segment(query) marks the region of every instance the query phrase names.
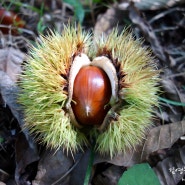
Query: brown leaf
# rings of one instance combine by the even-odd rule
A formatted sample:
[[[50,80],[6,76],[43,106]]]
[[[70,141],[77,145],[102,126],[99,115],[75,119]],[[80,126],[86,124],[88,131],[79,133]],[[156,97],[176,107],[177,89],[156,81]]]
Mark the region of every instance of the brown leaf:
[[[164,92],[166,92],[166,95],[167,93],[169,99],[177,101],[179,101],[179,98],[177,97],[177,93],[175,81],[173,79],[167,78],[165,77],[168,75],[172,74],[173,72],[167,69],[164,71],[165,76],[163,76],[160,82],[162,86]]]
[[[0,168],[0,185],[1,185],[1,181],[5,182],[10,178],[10,174],[9,174]]]
[[[164,97],[167,99],[178,102],[185,102],[184,93],[179,91],[179,87],[182,85],[178,85],[176,80],[174,78],[170,78],[170,74],[171,76],[173,73],[173,71],[168,70],[170,69],[165,69],[164,74],[166,74],[162,76],[161,81],[160,81],[163,93],[163,97]],[[179,106],[173,106],[169,104],[165,103],[165,105],[163,102],[163,108],[162,106],[163,111],[161,112],[161,116],[159,113],[159,117],[165,121],[169,123],[170,122],[174,122],[181,121],[185,111],[185,107]],[[164,115],[166,114],[167,116]]]
[[[5,183],[1,182],[0,181],[0,185],[7,185]]]
[[[168,53],[165,50],[160,43],[160,42],[154,32],[150,24],[142,17],[142,13],[135,7],[133,3],[131,3],[129,7],[129,16],[133,24],[134,23],[140,29],[143,34],[145,39],[149,42],[150,42],[151,46],[152,49],[154,53],[163,63],[160,63],[159,67],[163,66],[165,62],[170,63],[172,63],[172,57],[170,57]]]
[[[122,175],[125,169],[124,169],[121,167],[113,165],[112,165],[109,167],[104,171],[93,178],[93,184],[96,185],[103,185],[107,184],[110,185],[117,185],[118,181]]]
[[[179,4],[179,5],[184,3],[185,1],[183,0],[177,0],[179,1],[173,0],[154,0],[156,1],[150,0],[140,0],[136,1],[132,1],[135,2],[135,6],[140,10],[156,10],[163,9],[167,7],[171,7]],[[125,9],[128,5],[128,1],[123,1],[123,2],[119,4],[120,9],[126,10]]]
[[[97,154],[95,157],[94,164],[102,163],[103,162],[107,162],[118,166],[122,166],[129,167],[133,165],[141,162],[141,155],[142,149],[142,145],[139,145],[134,148],[136,149],[131,150],[127,150],[124,154],[122,153],[117,154],[116,156],[111,159],[110,156],[101,156]]]
[[[14,82],[16,82],[18,78],[18,74],[22,73],[21,72],[21,65],[22,63],[25,59],[25,54],[23,53],[18,49],[16,49],[12,47],[0,49],[0,70],[1,70],[7,73]]]
[[[185,173],[185,153],[185,146],[181,147],[183,148],[178,149],[174,152],[173,156],[166,158],[163,161],[159,162],[155,168],[153,168],[158,177],[160,181],[161,185],[173,185],[178,184],[178,183],[183,177]]]
[[[147,159],[150,154],[158,150],[163,149],[171,148],[171,147],[179,138],[185,134],[185,121],[180,121],[182,122],[178,122],[164,125],[156,127],[150,130],[150,131],[144,144],[142,153],[141,158],[142,160]]]
[[[85,177],[87,170],[89,162],[91,155],[91,149],[88,149],[83,152],[85,153],[80,153],[75,155],[75,156],[79,161],[79,162],[74,169],[71,174],[70,179],[70,183],[68,184],[73,185],[80,185],[84,183]]]
[[[72,165],[73,167],[73,159],[65,154],[61,150],[55,151],[50,150],[46,150],[43,155],[42,155],[38,165],[38,170],[37,175],[35,179],[32,183],[34,185],[57,185],[59,184],[68,185],[69,183],[68,169],[69,171]]]
[[[12,80],[7,74],[7,73],[1,70],[0,71],[0,86],[3,91],[3,88],[8,87],[6,88],[11,88],[9,87],[14,86],[14,84],[15,84]]]
[[[171,147],[179,138],[185,134],[185,121],[180,121],[182,122],[173,123],[160,126],[152,128],[147,135],[145,140],[141,144],[136,146],[135,149],[126,151],[124,154],[122,153],[119,154],[112,159],[108,156],[103,156],[96,155],[95,158],[94,164],[97,164],[103,162],[107,162],[115,165],[128,167],[141,162],[149,160],[149,156],[154,152],[164,149],[171,148]]]
[[[39,158],[37,151],[37,148],[34,142],[33,143],[33,138],[29,135],[27,130],[25,129],[18,135],[22,138],[17,138],[16,147],[16,166],[15,179],[18,184],[19,184],[22,175],[25,171],[26,167],[32,163],[38,160]],[[11,111],[13,115],[17,120],[21,128],[24,124],[23,112],[22,111],[21,107],[17,102],[17,96],[19,92],[19,89],[6,73],[0,70],[0,92],[4,102],[7,104]]]
[[[17,98],[19,91],[19,89],[8,75],[4,72],[0,70],[0,93],[2,96],[3,100],[9,107],[14,116],[18,121],[21,128],[23,127],[24,123],[23,113],[22,108],[17,102]],[[27,132],[25,128],[23,131],[27,136],[26,132]]]
[[[111,6],[111,8],[107,9],[107,10],[104,14],[100,15],[99,15],[94,28],[94,35],[99,36],[101,36],[102,32],[104,35],[108,35],[114,27],[118,26],[118,22],[120,23],[119,25],[120,27],[122,22],[120,18],[121,17],[123,16],[123,11],[122,11],[115,6]],[[119,30],[122,30],[123,29],[123,25],[122,28]]]
[[[39,160],[39,158],[36,148],[32,148],[30,143],[28,141],[23,133],[20,133],[16,141],[15,148],[15,159],[16,163],[15,178],[17,184],[26,184],[30,176],[35,175],[35,171],[36,165],[32,165]]]

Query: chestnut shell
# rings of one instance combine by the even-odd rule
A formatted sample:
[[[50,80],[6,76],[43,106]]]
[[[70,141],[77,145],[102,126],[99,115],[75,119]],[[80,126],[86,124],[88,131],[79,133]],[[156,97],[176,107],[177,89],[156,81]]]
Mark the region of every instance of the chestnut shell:
[[[25,23],[24,20],[23,20],[16,14],[14,12],[3,9],[0,9],[0,24],[10,26],[8,25],[14,26],[11,29],[11,34],[13,35],[17,35],[18,33],[18,28],[22,28],[25,27]],[[9,32],[9,28],[5,28],[1,27],[0,29],[4,34],[8,34]]]
[[[72,100],[73,98],[73,100],[71,105],[74,113],[75,117],[79,124],[84,125],[101,125],[107,113],[110,108],[109,103],[111,96],[111,84],[109,79],[107,75],[101,68],[94,66],[83,66],[79,71],[74,81],[73,94]]]

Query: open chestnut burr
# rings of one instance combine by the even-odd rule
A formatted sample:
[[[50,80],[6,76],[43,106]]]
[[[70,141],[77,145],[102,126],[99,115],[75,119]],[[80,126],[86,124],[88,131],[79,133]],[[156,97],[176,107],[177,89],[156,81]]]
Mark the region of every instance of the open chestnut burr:
[[[47,144],[48,147],[58,149],[62,148],[75,153],[77,150],[90,145],[92,140],[95,141],[95,150],[101,154],[107,154],[112,157],[119,152],[123,152],[127,149],[131,149],[143,139],[147,128],[152,122],[153,108],[158,105],[157,96],[158,89],[157,84],[159,78],[155,63],[149,49],[142,47],[142,43],[138,40],[133,38],[133,34],[124,29],[120,35],[115,28],[109,36],[93,37],[87,32],[83,32],[80,27],[66,26],[62,34],[54,32],[45,37],[41,35],[41,42],[37,44],[37,47],[32,47],[25,70],[19,83],[21,90],[18,100],[22,104],[25,115],[25,127],[29,129],[31,133],[36,135],[37,140]]]

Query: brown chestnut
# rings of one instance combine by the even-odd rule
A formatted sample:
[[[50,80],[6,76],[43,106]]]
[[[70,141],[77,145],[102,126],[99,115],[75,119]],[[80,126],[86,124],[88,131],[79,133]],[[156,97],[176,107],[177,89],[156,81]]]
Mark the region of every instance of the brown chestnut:
[[[11,34],[13,35],[17,35],[18,33],[18,28],[23,28],[25,25],[25,23],[18,15],[11,11],[8,11],[4,9],[0,9],[0,24],[8,26],[10,25],[12,26],[11,30]],[[8,34],[9,30],[9,28],[4,27],[0,27],[0,29],[4,34]]]
[[[81,124],[84,125],[100,125],[103,121],[110,107],[107,104],[109,103],[111,96],[111,84],[109,79],[105,71],[98,67],[88,65],[90,66],[85,66],[80,69],[74,81],[73,93],[72,102],[72,108],[77,121]]]

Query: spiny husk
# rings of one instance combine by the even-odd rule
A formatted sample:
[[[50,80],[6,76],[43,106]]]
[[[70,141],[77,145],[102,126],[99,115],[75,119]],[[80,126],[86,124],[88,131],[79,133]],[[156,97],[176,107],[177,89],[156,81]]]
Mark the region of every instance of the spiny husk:
[[[19,101],[22,104],[25,111],[25,125],[30,131],[32,133],[36,134],[36,138],[41,142],[46,143],[48,147],[51,147],[56,149],[61,148],[66,149],[71,151],[75,151],[80,148],[85,144],[87,144],[87,140],[84,134],[74,127],[70,122],[69,115],[64,111],[66,102],[68,97],[67,87],[68,85],[68,75],[72,60],[73,55],[79,52],[87,52],[90,43],[89,34],[83,34],[80,27],[78,31],[74,28],[66,26],[62,34],[51,32],[51,35],[47,37],[41,36],[41,42],[36,44],[38,45],[32,48],[24,73],[21,77],[20,86],[22,89],[22,93],[20,94]]]
[[[117,120],[113,120],[109,126],[107,130],[102,133],[96,133],[95,129],[94,132],[96,135],[96,150],[103,154],[109,154],[111,157],[115,154],[119,152],[123,152],[127,149],[131,149],[142,140],[145,136],[146,129],[152,122],[153,107],[158,105],[158,100],[157,93],[159,89],[156,85],[159,80],[158,76],[160,71],[157,71],[155,62],[151,56],[151,53],[149,49],[142,47],[142,42],[138,40],[134,40],[132,34],[124,30],[119,36],[116,29],[108,36],[97,40],[95,52],[90,54],[93,56],[98,53],[98,55],[107,54],[111,58],[116,61],[118,66],[120,67],[118,72],[124,74],[120,80],[119,99],[125,102],[120,109],[121,109],[118,113]]]
[[[110,123],[105,131],[100,132],[95,127],[90,131],[90,135],[96,142],[96,150],[100,153],[112,156],[118,152],[124,152],[127,148],[132,148],[144,138],[146,129],[152,121],[152,117],[153,107],[157,105],[157,94],[158,88],[156,85],[158,81],[158,73],[154,62],[148,49],[142,47],[142,43],[138,40],[134,40],[132,34],[125,30],[119,35],[115,29],[108,37],[97,38],[96,42],[91,42],[92,38],[88,33],[83,32],[79,27],[77,33],[75,28],[69,26],[64,29],[62,35],[51,32],[51,36],[41,37],[41,43],[32,48],[31,56],[28,59],[25,72],[21,77],[20,85],[22,90],[18,101],[24,106],[26,127],[29,128],[30,132],[35,134],[39,140],[56,149],[63,148],[75,152],[78,148],[82,148],[84,144],[88,144],[88,136],[80,129],[75,127],[71,124],[69,115],[66,111],[65,107],[68,97],[67,89],[69,80],[68,77],[71,64],[75,55],[81,53],[86,53],[92,61],[96,56],[106,56],[111,59],[117,70],[119,82],[119,91],[118,96],[119,102],[125,102],[119,106],[116,119],[111,119]]]

